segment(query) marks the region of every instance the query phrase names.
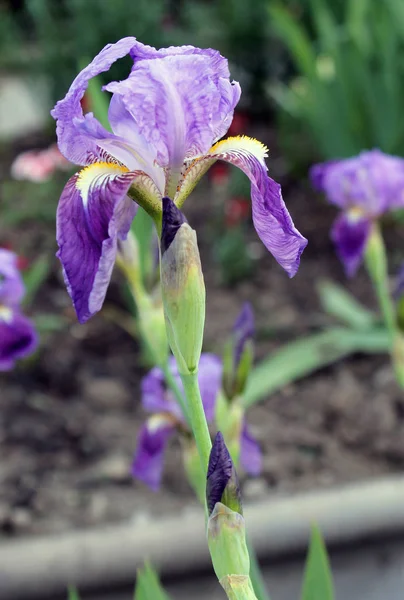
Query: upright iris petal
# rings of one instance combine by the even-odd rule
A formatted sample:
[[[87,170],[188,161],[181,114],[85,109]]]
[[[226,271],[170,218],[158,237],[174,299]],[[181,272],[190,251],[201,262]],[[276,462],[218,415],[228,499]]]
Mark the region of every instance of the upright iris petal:
[[[313,166],[310,172],[312,183],[315,188],[325,193],[328,200],[333,204],[342,209],[343,213],[336,220],[332,229],[331,236],[336,246],[338,255],[343,263],[348,276],[354,275],[362,260],[373,221],[378,219],[388,212],[404,206],[404,159],[385,154],[378,150],[371,150],[348,159],[331,161]]]

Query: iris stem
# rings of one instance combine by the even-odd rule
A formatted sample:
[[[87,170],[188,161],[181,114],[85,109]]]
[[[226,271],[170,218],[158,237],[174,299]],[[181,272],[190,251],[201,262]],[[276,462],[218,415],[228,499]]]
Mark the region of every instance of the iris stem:
[[[210,452],[212,446],[211,439],[208,427],[201,397],[198,380],[198,374],[196,370],[195,372],[184,374],[180,373],[188,406],[191,425],[201,463],[203,473],[207,474]]]
[[[365,261],[368,272],[377,296],[379,305],[385,325],[389,335],[392,361],[397,381],[400,386],[404,388],[404,360],[403,355],[404,341],[401,333],[398,327],[396,312],[390,293],[388,279],[388,263],[386,250],[382,234],[378,223],[374,223],[367,244],[365,254]]]

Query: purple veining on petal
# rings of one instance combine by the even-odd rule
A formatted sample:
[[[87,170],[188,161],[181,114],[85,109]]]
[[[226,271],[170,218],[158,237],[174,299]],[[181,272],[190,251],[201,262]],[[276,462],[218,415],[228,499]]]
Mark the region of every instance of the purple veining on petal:
[[[122,39],[115,44],[109,44],[99,53],[87,67],[80,72],[73,82],[65,98],[57,103],[51,113],[57,121],[57,132],[59,149],[66,158],[76,164],[86,165],[89,153],[97,155],[98,151],[98,146],[92,137],[80,132],[78,126],[85,119],[91,122],[93,128],[103,135],[109,135],[90,112],[84,117],[80,101],[83,97],[88,85],[89,80],[101,73],[108,70],[115,61],[127,55],[135,44],[136,38],[128,37]]]
[[[0,305],[14,307],[19,305],[24,295],[25,290],[23,281],[20,273],[18,269],[18,259],[16,254],[4,248],[0,248]]]
[[[175,426],[171,423],[162,419],[158,426],[154,425],[151,419],[143,425],[138,436],[138,442],[132,466],[132,475],[147,485],[154,491],[158,491],[161,481],[162,473],[164,465],[164,456],[167,444],[175,430]]]
[[[96,164],[92,167],[88,167],[85,173],[73,176],[66,185],[59,202],[57,213],[57,238],[59,249],[57,255],[63,265],[66,284],[76,310],[79,321],[83,323],[101,308],[110,279],[116,256],[118,239],[126,238],[136,211],[136,206],[133,201],[126,197],[126,193],[134,178],[134,174],[120,172],[112,168],[111,171]]]
[[[230,138],[217,145],[217,151],[212,151],[212,156],[230,163],[240,168],[249,178],[251,182],[252,214],[255,228],[261,240],[277,261],[291,277],[295,275],[300,263],[300,257],[308,242],[297,230],[283,200],[280,185],[268,176],[267,169],[262,157],[254,154],[255,150],[262,155],[262,145],[255,141],[248,138]]]
[[[233,353],[235,370],[237,369],[246,343],[251,340],[252,340],[255,333],[255,329],[254,316],[250,302],[245,302],[241,311],[233,327]]]
[[[0,371],[4,371],[9,370],[13,367],[16,360],[27,356],[34,351],[38,343],[38,337],[34,327],[31,321],[20,313],[17,309],[10,309],[10,313],[5,316],[0,310]]]
[[[137,43],[133,48],[131,53],[134,60],[134,66],[130,75],[126,80],[109,84],[104,89],[121,96],[124,105],[133,118],[136,130],[147,142],[156,148],[159,166],[179,168],[185,159],[205,154],[213,143],[226,133],[232,119],[234,108],[240,98],[240,89],[237,83],[230,83],[227,61],[215,50],[204,50],[191,47],[173,48],[158,50]]]
[[[245,420],[244,419],[242,430],[240,444],[240,462],[244,470],[251,475],[258,476],[262,470],[262,455],[259,444],[253,436]]]
[[[337,254],[343,264],[348,277],[353,277],[362,261],[366,246],[367,241],[371,230],[371,221],[366,218],[353,218],[348,214],[342,213],[334,222],[331,232],[331,237],[336,247]]]

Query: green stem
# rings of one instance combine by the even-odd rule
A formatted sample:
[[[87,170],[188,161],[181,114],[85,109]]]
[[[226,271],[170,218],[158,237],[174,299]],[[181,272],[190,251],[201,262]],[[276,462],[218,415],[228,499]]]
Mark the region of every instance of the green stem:
[[[404,371],[403,348],[403,340],[397,322],[396,311],[390,294],[388,278],[388,263],[386,249],[379,225],[378,223],[374,223],[367,244],[365,255],[365,261],[368,272],[373,284],[378,300],[383,319],[390,338],[390,348],[393,366],[395,371],[396,379],[400,386],[404,388]]]
[[[368,241],[365,254],[365,263],[376,293],[383,319],[393,343],[396,333],[396,318],[394,306],[390,294],[388,280],[388,266],[386,250],[379,225],[375,223]]]
[[[180,374],[183,385],[188,406],[191,425],[198,451],[201,463],[203,473],[207,473],[210,451],[212,446],[211,439],[200,393],[198,381],[198,374],[197,371],[185,374]]]

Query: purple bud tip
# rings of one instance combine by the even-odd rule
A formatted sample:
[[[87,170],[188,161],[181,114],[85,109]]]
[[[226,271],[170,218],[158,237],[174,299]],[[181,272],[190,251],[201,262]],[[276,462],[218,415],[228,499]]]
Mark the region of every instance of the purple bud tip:
[[[173,201],[168,197],[164,197],[162,200],[163,207],[162,218],[161,251],[163,255],[168,249],[173,241],[179,228],[186,222],[186,219],[182,212],[178,209]]]
[[[246,301],[233,327],[233,332],[235,340],[234,343],[234,362],[237,368],[245,345],[247,341],[253,338],[255,331],[254,314],[250,303]]]
[[[231,491],[231,496],[234,496],[234,500],[231,504],[235,504],[235,508],[241,506],[240,494],[238,486],[237,476],[233,464],[231,457],[224,441],[222,433],[218,432],[213,444],[210,455],[207,476],[206,496],[209,516],[211,514],[217,502],[223,502],[224,495],[229,483],[232,479],[234,484]],[[229,502],[224,502],[227,506]]]

